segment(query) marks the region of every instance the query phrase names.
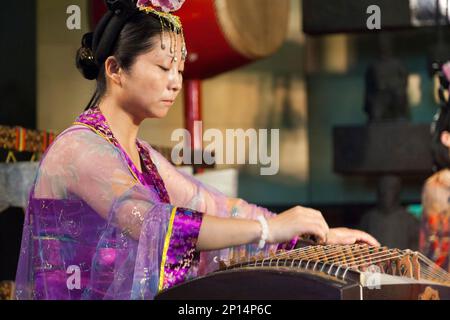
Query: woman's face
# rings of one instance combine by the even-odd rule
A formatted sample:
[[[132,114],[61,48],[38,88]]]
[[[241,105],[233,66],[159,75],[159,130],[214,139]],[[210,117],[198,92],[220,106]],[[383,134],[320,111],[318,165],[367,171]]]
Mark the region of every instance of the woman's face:
[[[182,88],[184,65],[184,61],[182,58],[182,37],[176,34],[176,53],[170,53],[171,41],[171,35],[173,44],[175,34],[170,34],[165,31],[163,40],[165,47],[163,51],[160,36],[155,37],[152,50],[137,57],[133,65],[130,70],[121,73],[121,88],[119,96],[120,101],[120,105],[124,107],[137,118],[142,120],[146,118],[162,118],[166,116]]]

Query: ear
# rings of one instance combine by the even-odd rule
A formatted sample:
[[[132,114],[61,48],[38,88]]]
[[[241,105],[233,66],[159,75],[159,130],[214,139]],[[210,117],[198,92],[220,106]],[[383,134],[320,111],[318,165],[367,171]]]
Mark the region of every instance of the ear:
[[[112,82],[120,86],[121,85],[121,81],[122,69],[119,64],[116,58],[112,56],[109,56],[105,62],[105,74],[107,79],[109,78]]]
[[[450,132],[448,131],[443,131],[441,134],[441,143],[445,146],[450,148]]]

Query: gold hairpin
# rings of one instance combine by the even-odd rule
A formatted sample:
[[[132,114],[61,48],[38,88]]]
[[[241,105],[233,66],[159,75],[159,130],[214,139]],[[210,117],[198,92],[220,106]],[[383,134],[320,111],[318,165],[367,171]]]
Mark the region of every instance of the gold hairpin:
[[[185,60],[187,56],[187,52],[183,29],[181,21],[179,17],[172,14],[168,12],[163,12],[157,10],[151,6],[147,5],[148,6],[139,6],[139,10],[148,14],[154,14],[159,18],[161,26],[161,46],[162,50],[166,50],[166,46],[164,42],[164,33],[165,27],[169,28],[171,32],[169,32],[170,42],[170,53],[172,54],[176,53],[178,46],[176,34],[180,34],[182,38],[182,45],[181,47],[182,59]],[[177,62],[178,58],[174,57],[174,61]]]

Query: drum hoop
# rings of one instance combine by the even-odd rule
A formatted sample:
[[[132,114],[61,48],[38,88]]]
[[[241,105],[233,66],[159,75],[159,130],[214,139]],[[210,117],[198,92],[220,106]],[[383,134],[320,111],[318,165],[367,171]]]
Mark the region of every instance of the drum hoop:
[[[252,60],[263,58],[272,54],[276,52],[285,40],[287,36],[288,30],[288,22],[283,33],[283,37],[281,37],[272,50],[268,50],[265,52],[261,52],[261,50],[256,49],[251,46],[242,46],[245,41],[242,36],[242,32],[239,32],[236,27],[231,20],[225,18],[230,16],[229,8],[227,0],[213,0],[214,8],[219,26],[225,37],[228,41],[229,45],[237,52],[246,58]],[[286,0],[287,11],[289,12],[290,2]],[[282,2],[282,0],[276,0],[278,1]]]

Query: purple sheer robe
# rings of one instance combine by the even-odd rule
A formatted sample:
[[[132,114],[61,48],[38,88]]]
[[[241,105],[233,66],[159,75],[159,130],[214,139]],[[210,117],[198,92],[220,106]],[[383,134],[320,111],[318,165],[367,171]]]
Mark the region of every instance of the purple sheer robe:
[[[178,171],[161,155],[140,139],[136,141],[142,164],[142,173],[138,170],[112,133],[105,118],[97,107],[83,113],[71,127],[58,136],[41,161],[35,183],[31,191],[25,219],[20,257],[16,280],[16,299],[153,299],[158,292],[198,276],[204,275],[217,269],[219,261],[261,253],[265,255],[277,249],[277,245],[268,245],[259,252],[256,244],[215,251],[198,253],[196,247],[203,216],[207,215],[248,219],[256,219],[259,214],[270,218],[273,213],[239,199],[232,199]],[[290,243],[283,247],[288,249],[295,244],[295,239]]]

